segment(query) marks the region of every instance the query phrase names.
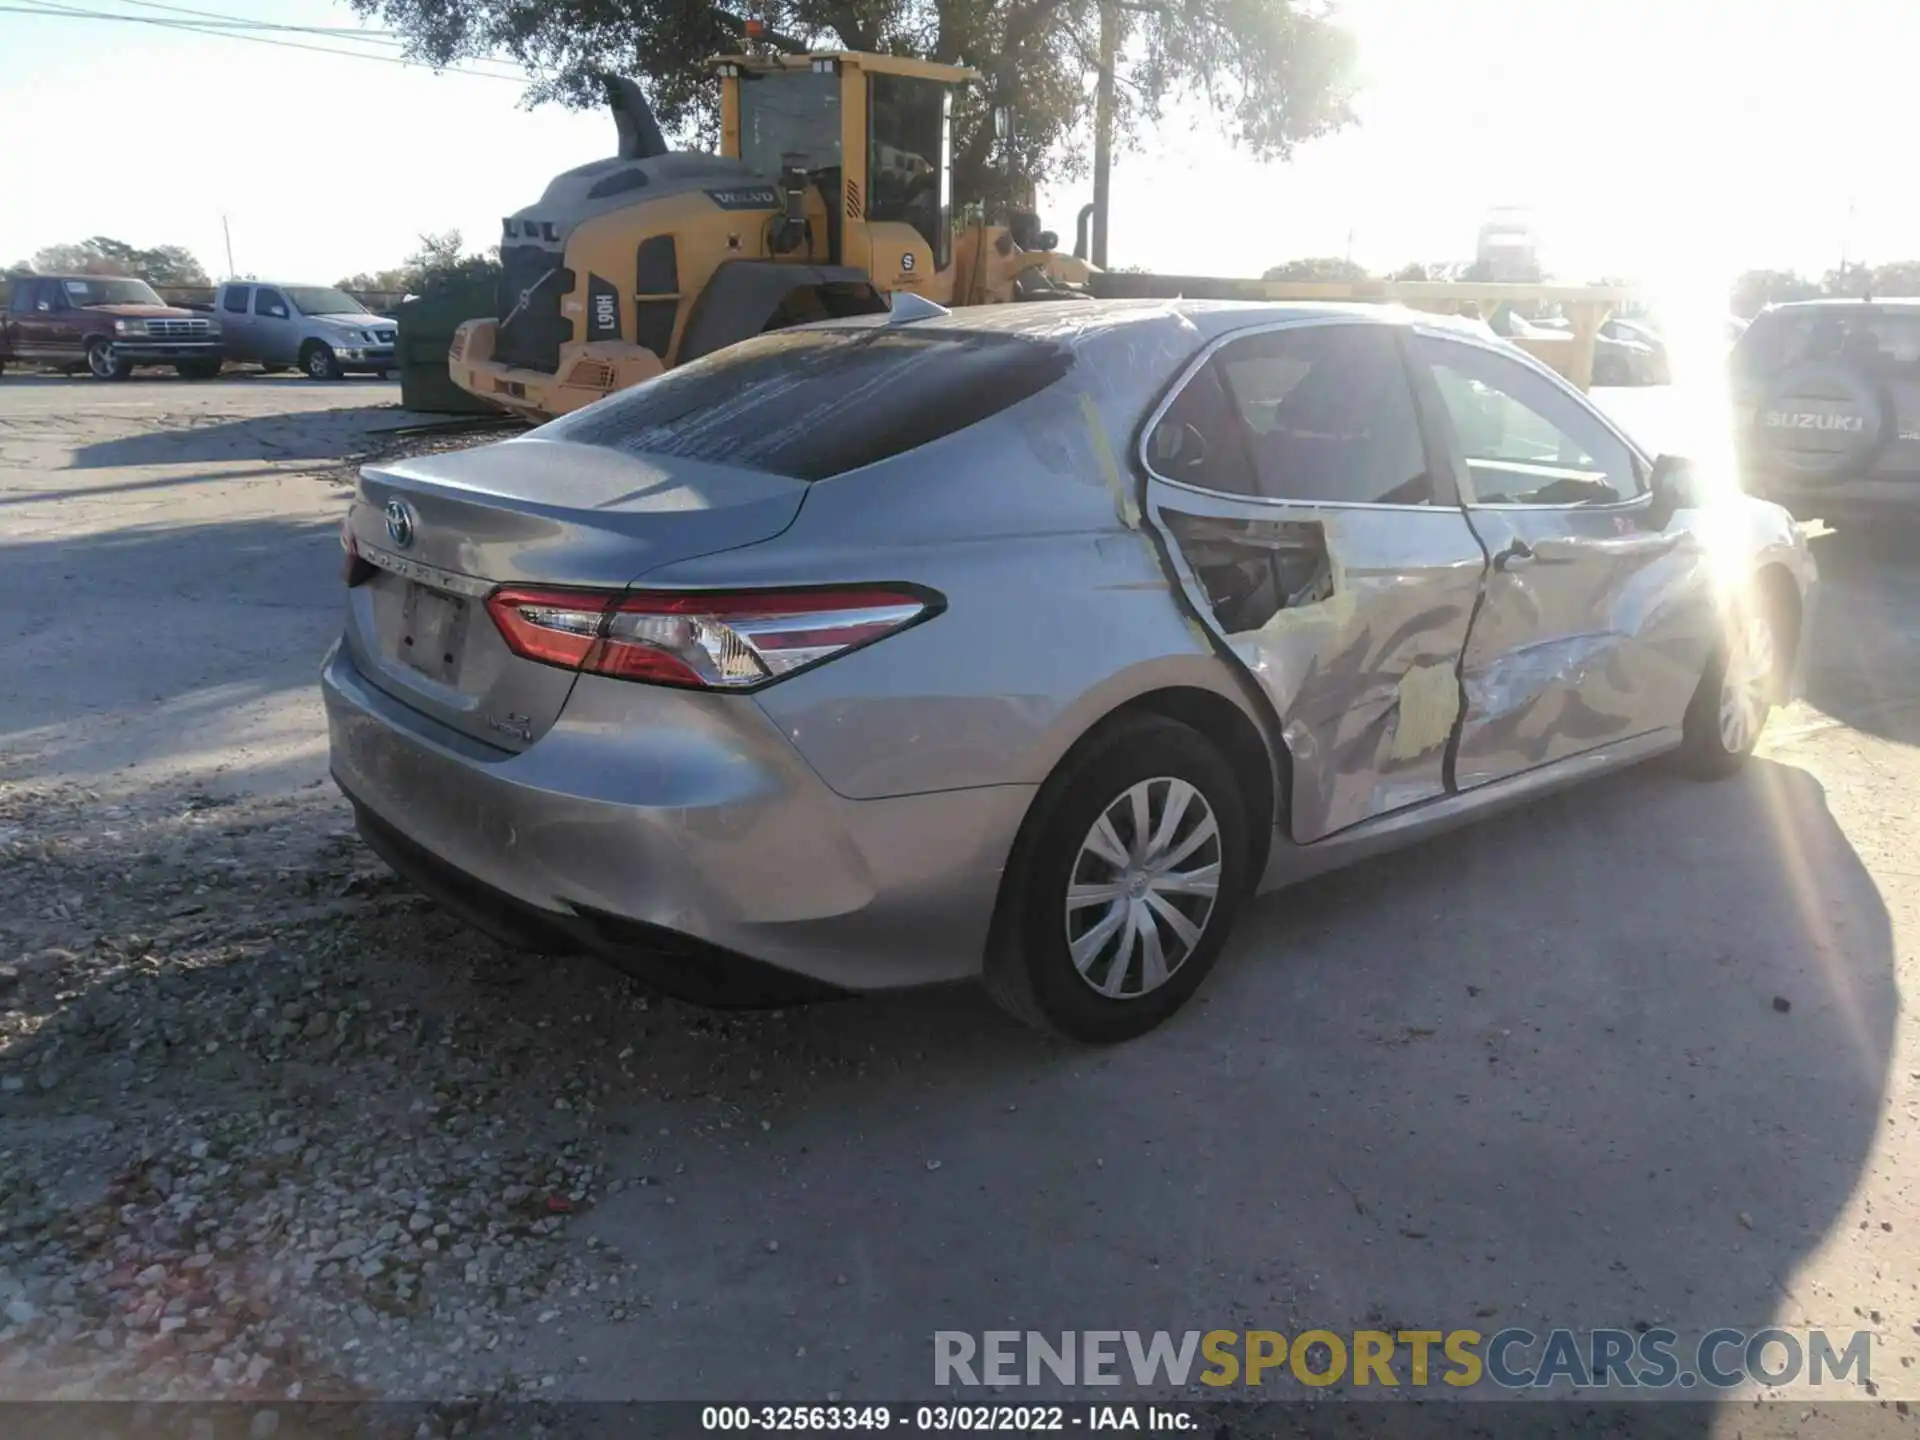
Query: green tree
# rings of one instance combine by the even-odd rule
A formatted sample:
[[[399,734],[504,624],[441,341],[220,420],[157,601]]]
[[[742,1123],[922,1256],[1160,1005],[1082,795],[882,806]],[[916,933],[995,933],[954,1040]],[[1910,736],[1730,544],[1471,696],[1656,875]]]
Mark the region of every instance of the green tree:
[[[1350,260],[1339,257],[1314,257],[1293,260],[1267,269],[1262,278],[1268,281],[1323,282],[1352,282],[1371,278],[1365,268]]]
[[[335,283],[336,287],[350,292],[371,293],[403,293],[411,288],[408,283],[409,275],[405,269],[391,268],[376,272],[361,272],[338,279]]]
[[[1413,282],[1427,281],[1436,278],[1430,273],[1428,265],[1418,262],[1411,262],[1388,274],[1386,278],[1392,281]]]
[[[351,291],[423,294],[445,284],[496,278],[500,272],[497,246],[482,254],[467,254],[461,232],[457,229],[435,234],[422,234],[415,250],[399,267],[345,277],[336,282],[339,288]]]
[[[1734,315],[1744,319],[1752,317],[1769,304],[1813,298],[1821,293],[1820,285],[1792,270],[1770,269],[1756,269],[1744,272],[1735,279],[1729,295],[1729,307]]]
[[[1088,146],[1101,15],[1097,0],[758,0],[750,10],[774,32],[816,48],[887,52],[973,66],[988,79],[955,105],[955,197],[1005,204],[1043,180],[1082,174]],[[1259,158],[1285,158],[1296,144],[1350,122],[1355,52],[1351,36],[1330,19],[1322,0],[1179,0],[1148,13],[1115,9],[1124,60],[1115,103],[1116,136],[1122,146],[1160,116],[1166,101],[1184,94],[1204,101],[1231,139]],[[713,143],[719,89],[705,60],[740,48],[739,21],[700,0],[351,0],[356,12],[398,31],[415,57],[437,66],[485,55],[508,56],[534,76],[528,98],[586,106],[602,103],[597,72],[630,73],[642,84],[666,132]],[[996,162],[992,109],[1005,105],[1017,113],[1005,171]]]
[[[1873,267],[1871,292],[1874,297],[1920,296],[1920,261],[1908,260],[1887,263]]]
[[[141,277],[156,285],[209,285],[209,276],[195,256],[183,247],[168,245],[145,250],[108,236],[95,236],[81,242],[47,247],[34,253],[30,268],[39,273],[74,273]]]
[[[1866,293],[1873,278],[1873,269],[1861,262],[1846,262],[1825,272],[1820,283],[1820,292],[1826,295],[1856,298]]]

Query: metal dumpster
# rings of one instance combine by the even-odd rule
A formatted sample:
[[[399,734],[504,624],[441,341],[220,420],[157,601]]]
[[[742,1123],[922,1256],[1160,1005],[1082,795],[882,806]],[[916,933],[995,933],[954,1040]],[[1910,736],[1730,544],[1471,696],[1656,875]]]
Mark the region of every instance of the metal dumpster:
[[[499,409],[454,385],[448,373],[447,352],[455,330],[465,320],[495,313],[496,288],[493,280],[475,280],[440,287],[424,295],[408,298],[397,309],[402,406],[411,411],[456,414],[498,414]]]

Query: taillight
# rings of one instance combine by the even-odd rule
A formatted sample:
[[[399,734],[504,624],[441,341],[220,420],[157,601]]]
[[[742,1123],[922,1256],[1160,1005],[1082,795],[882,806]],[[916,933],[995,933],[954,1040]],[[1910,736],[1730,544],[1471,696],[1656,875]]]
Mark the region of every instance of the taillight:
[[[486,606],[505,640],[518,655],[544,663],[622,679],[704,689],[750,689],[893,634],[937,612],[941,602],[929,592],[899,586],[879,585],[800,590],[705,592],[608,592],[507,586],[492,592]]]

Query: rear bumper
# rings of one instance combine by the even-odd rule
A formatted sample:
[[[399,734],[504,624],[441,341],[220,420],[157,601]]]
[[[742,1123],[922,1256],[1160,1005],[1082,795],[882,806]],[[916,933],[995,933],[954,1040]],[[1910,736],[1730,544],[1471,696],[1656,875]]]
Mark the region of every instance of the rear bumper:
[[[465,321],[457,328],[448,350],[448,372],[456,384],[469,393],[537,421],[568,413],[662,373],[662,361],[653,351],[629,341],[569,341],[561,344],[554,372],[513,366],[493,358],[498,323],[490,318]]]
[[[496,934],[524,925],[523,944],[558,940],[629,963],[644,953],[668,959],[659,980],[691,998],[719,1000],[745,962],[842,990],[875,990],[950,981],[979,974],[1002,867],[1034,790],[1027,786],[1002,786],[853,802],[833,794],[754,702],[583,677],[558,723],[526,750],[513,755],[473,742],[400,704],[365,680],[343,646],[335,646],[322,676],[334,778],[361,813],[363,832],[389,862]]]
[[[461,389],[501,407],[534,419],[552,418],[603,397],[598,393],[581,397],[571,404],[558,394],[560,387],[556,376],[538,371],[516,368],[490,361],[468,361],[449,359],[450,377]]]

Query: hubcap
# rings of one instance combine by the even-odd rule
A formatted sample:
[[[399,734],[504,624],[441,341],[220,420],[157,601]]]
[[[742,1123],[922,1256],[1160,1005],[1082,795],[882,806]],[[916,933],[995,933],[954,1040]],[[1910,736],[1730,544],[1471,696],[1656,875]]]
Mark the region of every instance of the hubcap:
[[[328,368],[326,356],[326,352],[316,349],[311,353],[309,361],[309,373],[315,378],[324,378]]]
[[[1159,777],[1136,783],[1114,800],[1093,823],[1076,857],[1065,902],[1066,936],[1073,961],[1082,978],[1103,996],[1121,999],[1137,998],[1160,988],[1180,969],[1201,941],[1215,904],[1221,873],[1221,842],[1217,821],[1203,794],[1182,779]]]
[[[89,352],[90,368],[96,376],[104,378],[110,375],[113,369],[113,361],[110,348],[103,344],[96,344]]]
[[[1719,709],[1719,730],[1724,749],[1730,754],[1742,754],[1755,743],[1766,718],[1775,659],[1771,626],[1764,612],[1756,608],[1733,627],[1723,679]]]

